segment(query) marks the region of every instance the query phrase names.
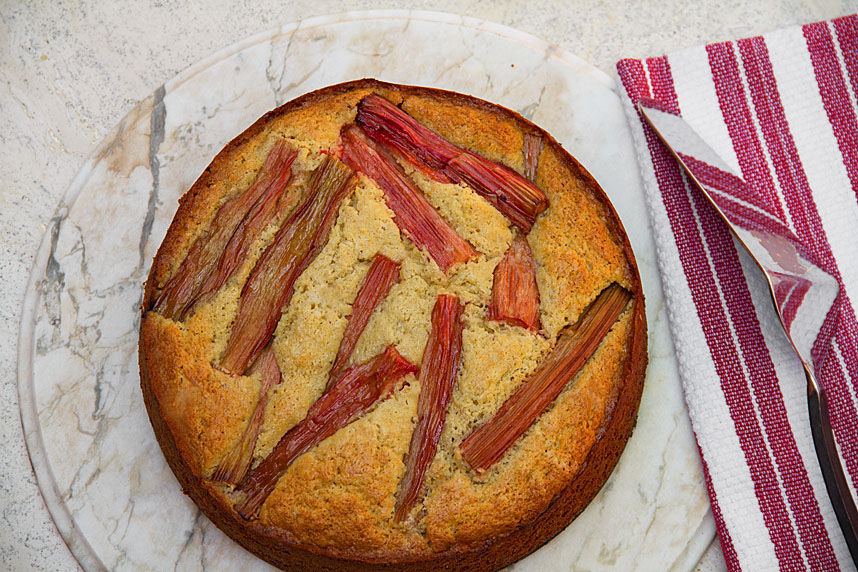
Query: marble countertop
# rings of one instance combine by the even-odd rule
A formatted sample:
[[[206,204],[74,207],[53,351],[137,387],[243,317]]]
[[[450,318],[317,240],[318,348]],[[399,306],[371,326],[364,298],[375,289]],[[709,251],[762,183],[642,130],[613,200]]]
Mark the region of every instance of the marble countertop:
[[[138,6],[91,1],[57,4],[29,3],[0,9],[0,65],[3,94],[0,98],[0,147],[3,153],[0,175],[5,183],[0,191],[0,233],[3,253],[0,257],[0,413],[0,432],[4,445],[0,451],[0,570],[75,570],[78,566],[53,526],[34,479],[21,433],[16,375],[17,342],[22,301],[34,255],[58,203],[86,159],[104,137],[131,108],[174,75],[213,52],[250,35],[295,20],[342,11],[343,4],[327,0],[288,2],[263,1],[194,3],[155,2]],[[574,52],[610,75],[619,57],[653,55],[703,43],[757,34],[784,26],[828,18],[858,10],[857,0],[784,0],[768,3],[746,3],[739,0],[690,3],[672,0],[655,3],[641,1],[566,2],[505,0],[490,2],[466,0],[390,2],[359,0],[349,4],[348,9],[411,8],[438,10],[481,18],[523,30]],[[717,546],[700,567],[718,570]]]

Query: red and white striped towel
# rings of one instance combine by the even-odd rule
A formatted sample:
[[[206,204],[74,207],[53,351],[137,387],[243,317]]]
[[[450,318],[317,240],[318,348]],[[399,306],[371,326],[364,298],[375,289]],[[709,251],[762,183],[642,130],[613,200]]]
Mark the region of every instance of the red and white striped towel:
[[[779,329],[763,284],[746,279],[741,266],[749,261],[735,247],[728,230],[632,106],[640,97],[653,97],[682,115],[759,194],[827,268],[833,269],[845,293],[838,327],[820,378],[826,390],[836,437],[852,487],[858,487],[858,319],[849,296],[858,297],[858,16],[854,15],[732,42],[719,43],[646,60],[624,59],[617,64],[643,178],[686,399],[703,462],[710,499],[727,565],[731,571],[806,570],[850,570],[854,568],[826,493],[810,433],[803,371]]]

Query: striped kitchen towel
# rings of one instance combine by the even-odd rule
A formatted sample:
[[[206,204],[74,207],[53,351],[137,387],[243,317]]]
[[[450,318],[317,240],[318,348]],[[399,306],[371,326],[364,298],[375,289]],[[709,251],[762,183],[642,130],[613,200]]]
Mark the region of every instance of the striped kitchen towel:
[[[742,272],[749,259],[735,247],[728,230],[632,105],[641,97],[652,97],[683,116],[759,194],[761,198],[839,280],[844,291],[839,320],[820,379],[825,388],[837,441],[852,485],[858,488],[858,318],[849,296],[858,297],[858,16],[854,15],[732,42],[720,43],[644,60],[626,59],[617,64],[641,169],[684,390],[702,460],[710,499],[727,565],[731,571],[806,570],[850,570],[854,568],[826,493],[810,433],[803,371],[779,329],[763,284]]]

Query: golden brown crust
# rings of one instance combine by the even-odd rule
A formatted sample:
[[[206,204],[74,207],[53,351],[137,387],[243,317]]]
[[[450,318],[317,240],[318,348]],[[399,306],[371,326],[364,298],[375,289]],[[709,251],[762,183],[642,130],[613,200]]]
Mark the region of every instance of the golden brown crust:
[[[620,354],[609,374],[592,376],[592,387],[581,381],[579,390],[600,393],[592,402],[594,417],[604,421],[593,425],[583,418],[579,420],[574,451],[565,456],[577,460],[564,469],[561,486],[556,475],[527,491],[517,491],[513,477],[505,487],[508,494],[498,502],[513,508],[513,521],[470,522],[462,519],[491,501],[475,492],[481,487],[457,472],[427,496],[426,505],[448,508],[428,511],[425,534],[383,535],[374,528],[372,519],[383,518],[385,498],[392,482],[394,487],[402,464],[396,448],[380,449],[366,431],[341,432],[339,446],[354,447],[357,456],[376,449],[371,461],[350,468],[367,474],[362,482],[389,481],[387,485],[355,495],[343,494],[329,500],[341,509],[331,516],[340,525],[314,531],[312,516],[329,507],[300,506],[309,530],[296,530],[281,526],[291,515],[276,513],[277,496],[301,495],[299,485],[312,486],[316,473],[301,479],[301,472],[336,467],[336,459],[323,460],[314,468],[296,463],[275,491],[260,521],[248,524],[230,510],[224,489],[202,478],[240,432],[256,399],[258,384],[231,396],[219,415],[205,412],[205,397],[222,381],[206,370],[181,374],[192,381],[194,409],[204,408],[193,425],[179,413],[182,403],[165,389],[180,367],[193,372],[195,363],[208,362],[225,332],[212,332],[203,342],[183,351],[182,330],[158,316],[142,313],[140,354],[141,385],[150,419],[163,452],[185,491],[220,528],[246,548],[275,565],[288,569],[397,570],[494,570],[512,562],[541,546],[580,513],[610,475],[634,426],[646,365],[646,331],[643,295],[631,248],[615,211],[593,178],[549,135],[511,111],[468,96],[433,89],[392,85],[374,80],[359,80],[309,93],[265,115],[221,151],[185,196],[154,262],[142,301],[145,309],[225,197],[248,184],[247,173],[255,172],[271,142],[270,126],[288,114],[323,142],[333,143],[337,130],[312,122],[313,113],[300,114],[316,105],[353,104],[372,90],[399,104],[422,122],[456,142],[466,141],[486,156],[521,170],[521,143],[524,132],[540,134],[545,140],[537,182],[550,197],[572,194],[597,206],[596,210],[559,208],[535,224],[530,240],[542,272],[539,286],[544,297],[554,296],[557,318],[544,326],[549,338],[577,316],[606,280],[620,282],[634,294],[633,303],[613,335]],[[539,421],[550,432],[560,414],[582,412],[571,406],[573,390],[567,390]],[[441,474],[460,459],[437,459],[429,474]],[[534,457],[533,474],[555,470],[550,460]],[[194,447],[187,436],[206,429],[204,451]],[[417,402],[414,386],[395,396],[403,404]],[[405,448],[411,430],[403,417],[400,440]],[[575,240],[588,242],[588,253],[574,250]],[[468,505],[451,502],[474,494]],[[324,442],[312,454],[325,457]],[[573,279],[580,296],[569,295]],[[475,115],[479,117],[480,129],[473,129]],[[519,447],[528,448],[525,437]]]

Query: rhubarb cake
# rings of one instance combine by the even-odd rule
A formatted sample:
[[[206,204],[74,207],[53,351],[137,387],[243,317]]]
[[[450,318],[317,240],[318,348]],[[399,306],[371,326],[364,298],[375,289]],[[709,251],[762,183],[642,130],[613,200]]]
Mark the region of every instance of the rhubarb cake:
[[[258,557],[285,569],[366,570],[496,570],[538,548],[579,514],[607,480],[634,426],[646,365],[644,300],[633,254],[619,219],[600,186],[550,135],[512,111],[468,96],[439,90],[362,80],[313,91],[268,113],[227,145],[183,197],[146,282],[139,345],[142,393],[157,439],[181,486],[215,524]]]

